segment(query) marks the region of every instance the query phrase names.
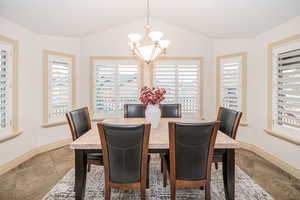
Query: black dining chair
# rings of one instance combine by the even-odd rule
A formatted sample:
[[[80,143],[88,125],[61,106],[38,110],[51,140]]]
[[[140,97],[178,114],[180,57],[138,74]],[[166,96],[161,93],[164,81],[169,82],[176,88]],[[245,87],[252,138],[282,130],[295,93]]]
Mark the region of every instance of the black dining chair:
[[[79,109],[71,111],[72,112],[66,113],[66,114],[73,141],[74,141],[81,136],[86,133],[91,129],[91,122],[88,109],[87,107],[84,107]],[[87,160],[88,172],[89,170],[90,172],[91,164],[98,165],[103,165],[103,154],[101,153],[88,153],[87,156]]]
[[[176,200],[176,188],[196,188],[205,187],[205,200],[211,200],[211,194],[210,190],[211,180],[211,168],[214,151],[214,147],[219,126],[218,120],[213,122],[203,123],[183,123],[169,122],[169,154],[164,155],[163,159],[164,175],[164,188],[166,185],[168,176],[169,178],[171,189],[171,199]]]
[[[229,136],[234,139],[236,139],[236,136],[237,132],[240,122],[242,116],[242,112],[237,111],[223,107],[220,107],[218,111],[217,120],[220,121],[220,126],[219,130],[225,134]],[[223,155],[225,152],[225,150],[221,149],[216,149],[214,154],[214,158],[213,162],[215,163],[215,168],[218,169],[218,162],[222,162]]]
[[[161,104],[159,105],[161,112],[161,117],[164,118],[181,118],[182,114],[181,113],[181,104]],[[161,160],[161,172],[163,172],[163,157],[162,159],[163,154],[160,154]]]
[[[124,104],[124,118],[144,118],[145,116],[145,105],[141,104]]]
[[[151,125],[148,123],[137,125],[114,125],[101,122],[97,124],[104,155],[104,166],[105,188],[105,199],[109,200],[111,195],[111,188],[126,189],[140,189],[141,193],[141,199],[145,199],[146,193],[146,187],[149,187],[149,161],[148,150],[150,129]]]
[[[161,116],[163,118],[181,118],[181,104],[160,104]]]

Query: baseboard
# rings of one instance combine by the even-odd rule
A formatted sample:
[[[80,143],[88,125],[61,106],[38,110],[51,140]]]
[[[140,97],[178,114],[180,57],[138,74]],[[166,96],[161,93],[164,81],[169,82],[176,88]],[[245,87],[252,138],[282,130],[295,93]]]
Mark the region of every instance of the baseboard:
[[[260,156],[274,165],[285,171],[296,178],[300,180],[300,170],[294,167],[282,160],[267,152],[260,148],[255,145],[239,141],[240,145],[241,148],[247,150],[248,150]]]
[[[1,175],[16,167],[22,163],[37,155],[54,149],[62,147],[71,143],[72,140],[70,139],[66,139],[45,145],[35,148],[30,151],[23,154],[15,159],[4,164],[0,166],[0,175]]]
[[[0,175],[1,175],[16,167],[22,163],[39,154],[58,148],[62,147],[71,143],[72,139],[66,139],[59,141],[45,145],[35,148],[32,150],[20,156],[15,159],[4,164],[0,166]],[[300,170],[294,167],[265,151],[255,145],[239,141],[240,143],[240,147],[243,149],[248,150],[262,157],[266,160],[290,174],[300,180]]]

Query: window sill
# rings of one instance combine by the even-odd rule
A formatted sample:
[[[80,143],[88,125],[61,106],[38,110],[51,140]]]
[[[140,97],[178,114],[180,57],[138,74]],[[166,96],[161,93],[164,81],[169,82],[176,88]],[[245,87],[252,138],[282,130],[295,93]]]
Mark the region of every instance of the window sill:
[[[269,129],[264,129],[264,131],[270,135],[286,141],[300,146],[300,139],[288,136],[284,134],[277,132],[275,132]]]
[[[42,124],[42,128],[48,128],[52,127],[59,126],[67,124],[67,121],[59,121],[61,122],[56,122],[46,123]]]
[[[16,131],[18,132],[14,132],[10,134],[5,135],[0,137],[0,143],[4,142],[17,137],[23,133],[22,131]]]
[[[92,120],[93,122],[97,122],[105,120],[107,118],[93,118]]]
[[[248,125],[248,123],[246,122],[240,122],[240,126],[247,127]]]

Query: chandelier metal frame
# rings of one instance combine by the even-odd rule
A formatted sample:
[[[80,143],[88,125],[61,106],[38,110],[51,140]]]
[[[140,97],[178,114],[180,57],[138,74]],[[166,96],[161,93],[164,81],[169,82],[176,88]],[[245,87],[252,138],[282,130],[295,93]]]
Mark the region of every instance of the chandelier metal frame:
[[[162,33],[158,31],[151,31],[150,20],[150,0],[147,0],[147,12],[145,30],[145,34],[143,38],[140,34],[136,33],[129,34],[128,37],[130,41],[129,44],[130,47],[134,56],[138,56],[141,59],[146,63],[149,64],[155,60],[158,57],[162,55],[166,55],[167,49],[168,45],[169,47],[170,41],[168,40],[161,40],[162,36],[163,38],[163,33]]]

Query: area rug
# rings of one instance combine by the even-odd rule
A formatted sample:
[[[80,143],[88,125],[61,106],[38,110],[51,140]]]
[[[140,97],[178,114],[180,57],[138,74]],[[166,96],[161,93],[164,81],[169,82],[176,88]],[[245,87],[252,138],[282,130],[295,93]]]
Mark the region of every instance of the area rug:
[[[250,178],[249,176],[238,167],[236,167],[236,185],[235,200],[272,200],[273,198]],[[147,191],[147,199],[152,200],[158,200],[156,199],[165,200],[170,199],[170,188],[168,185],[165,189],[162,184],[163,182],[160,170],[160,162],[156,159],[152,159],[150,166],[150,187]],[[87,175],[85,200],[97,200],[104,199],[104,181],[103,166],[93,166],[91,170]],[[43,199],[44,200],[75,200],[74,185],[74,168],[65,175]],[[225,200],[224,187],[223,188],[222,169],[220,165],[218,170],[212,169],[212,180],[211,187],[213,200]],[[204,190],[194,189],[177,189],[177,194],[176,199],[180,200],[195,199],[204,199]],[[129,190],[119,190],[113,189],[111,195],[111,200],[128,199],[140,199],[139,191]]]

